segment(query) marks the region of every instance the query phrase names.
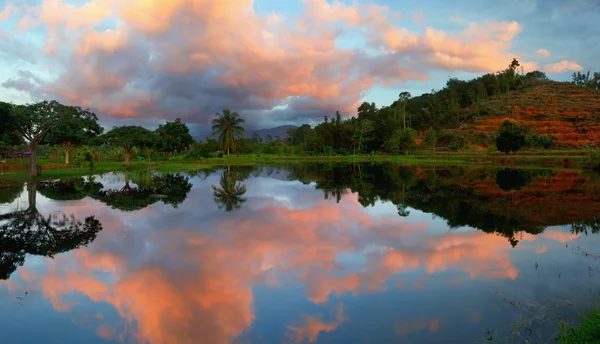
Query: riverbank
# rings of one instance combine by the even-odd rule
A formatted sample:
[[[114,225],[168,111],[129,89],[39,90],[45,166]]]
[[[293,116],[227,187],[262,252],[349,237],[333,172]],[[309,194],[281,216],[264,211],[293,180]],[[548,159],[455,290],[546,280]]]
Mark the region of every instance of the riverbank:
[[[89,168],[89,163],[83,162],[77,165],[66,165],[60,160],[39,159],[38,163],[41,167],[41,174],[38,178],[43,179],[111,172],[142,169],[151,169],[163,172],[178,172],[198,170],[226,165],[262,165],[266,164],[319,162],[323,163],[334,162],[391,162],[403,164],[424,164],[494,166],[502,167],[507,166],[525,168],[548,167],[557,168],[578,169],[582,168],[587,157],[587,151],[581,150],[569,151],[529,151],[516,154],[505,154],[494,152],[433,152],[419,151],[414,154],[403,156],[377,155],[344,156],[266,155],[244,155],[196,160],[186,160],[181,157],[175,157],[168,161],[132,161],[129,166],[124,166],[122,162],[94,162],[93,167]],[[25,161],[13,163],[0,163],[0,175],[3,180],[27,180]]]

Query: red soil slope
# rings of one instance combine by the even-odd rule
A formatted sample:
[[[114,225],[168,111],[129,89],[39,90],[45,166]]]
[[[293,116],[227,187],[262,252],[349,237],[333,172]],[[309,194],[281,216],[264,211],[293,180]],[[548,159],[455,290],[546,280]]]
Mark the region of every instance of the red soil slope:
[[[457,132],[465,135],[470,143],[483,146],[493,146],[493,137],[496,136],[503,122],[509,120],[526,127],[531,128],[536,135],[545,135],[552,138],[556,146],[563,148],[571,148],[596,147],[600,145],[600,91],[592,90],[577,86],[570,83],[548,81],[539,83],[529,88],[493,97],[465,110],[464,117],[472,118],[458,128]]]

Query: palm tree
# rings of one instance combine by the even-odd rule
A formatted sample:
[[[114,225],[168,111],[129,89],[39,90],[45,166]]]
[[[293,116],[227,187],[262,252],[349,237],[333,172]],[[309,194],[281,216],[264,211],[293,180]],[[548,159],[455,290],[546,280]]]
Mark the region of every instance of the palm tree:
[[[235,209],[239,209],[246,199],[242,197],[246,192],[246,186],[236,179],[238,178],[236,171],[225,171],[221,177],[220,182],[218,187],[214,185],[212,187],[214,191],[213,193],[214,199],[220,209],[225,208],[225,212],[231,212]]]
[[[230,149],[235,153],[235,139],[243,138],[245,129],[240,125],[246,121],[241,118],[237,112],[232,112],[228,109],[224,109],[222,113],[216,113],[216,117],[212,122],[212,135],[219,135],[219,139],[222,150],[227,149],[227,155],[229,158]]]

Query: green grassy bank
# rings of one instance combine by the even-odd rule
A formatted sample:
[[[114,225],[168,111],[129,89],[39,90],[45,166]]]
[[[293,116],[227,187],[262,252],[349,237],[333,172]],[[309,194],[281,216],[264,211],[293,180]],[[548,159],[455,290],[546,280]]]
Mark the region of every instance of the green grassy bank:
[[[175,172],[196,170],[226,165],[262,165],[267,164],[317,162],[391,162],[405,164],[428,164],[494,166],[512,166],[525,168],[544,167],[582,169],[588,152],[580,150],[564,151],[529,151],[516,154],[506,154],[491,152],[433,152],[419,151],[407,156],[373,155],[347,156],[317,156],[295,155],[244,155],[196,160],[186,160],[181,157],[175,157],[167,161],[151,161],[135,160],[128,166],[124,166],[122,162],[95,162],[92,170],[86,161],[70,165],[64,165],[64,161],[60,160],[38,159],[38,164],[43,168],[39,179],[44,179],[84,175],[92,173],[101,173],[141,169],[151,169],[164,172]],[[0,164],[0,178],[6,181],[27,180],[25,161],[15,162],[8,161],[4,164]]]

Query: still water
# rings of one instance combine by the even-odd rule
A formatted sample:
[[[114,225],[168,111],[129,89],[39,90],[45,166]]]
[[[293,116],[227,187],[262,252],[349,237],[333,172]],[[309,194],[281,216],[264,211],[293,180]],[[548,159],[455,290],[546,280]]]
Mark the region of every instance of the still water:
[[[0,331],[3,343],[475,343],[490,340],[518,342],[553,339],[559,318],[575,319],[596,300],[600,287],[600,262],[588,254],[600,252],[600,177],[573,171],[560,171],[359,164],[300,164],[280,167],[235,167],[176,174],[163,174],[141,171],[32,183],[0,191]]]

